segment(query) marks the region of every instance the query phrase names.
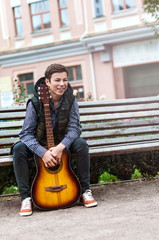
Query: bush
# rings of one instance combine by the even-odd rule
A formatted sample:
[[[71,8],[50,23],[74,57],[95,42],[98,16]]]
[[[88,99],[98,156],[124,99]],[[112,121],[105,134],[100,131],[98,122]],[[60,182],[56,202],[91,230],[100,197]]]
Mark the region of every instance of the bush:
[[[124,154],[120,155],[113,155],[110,160],[109,163],[109,170],[110,174],[116,175],[118,179],[123,180],[129,180],[134,172],[135,168],[134,167],[134,162],[133,155],[127,154]]]
[[[120,180],[115,176],[107,172],[104,172],[104,173],[100,175],[98,182],[101,182],[99,183],[104,182],[112,182]]]
[[[3,194],[17,193],[19,190],[17,186],[13,186],[13,185],[10,187],[5,187],[2,193]]]
[[[132,174],[131,179],[135,179],[142,178],[143,177],[141,173],[138,169],[135,169],[134,173]]]
[[[109,156],[101,156],[99,157],[93,157],[91,158],[90,173],[90,180],[91,184],[99,183],[98,182],[99,176],[109,169],[109,163],[108,165],[110,158]]]
[[[159,171],[159,151],[152,151],[150,152],[146,152],[135,154],[134,153],[135,161],[136,168],[140,170],[141,174],[145,177],[152,176],[152,177],[156,176],[158,171]]]
[[[159,155],[159,151],[153,151],[149,152],[137,153],[109,156],[91,157],[90,180],[92,185],[98,183],[98,180],[106,181],[104,179],[111,181],[115,181],[117,179],[124,180],[128,180],[140,177],[148,177],[153,176],[153,177],[157,175],[159,171],[159,161],[158,157]],[[0,167],[0,194],[7,188],[13,186],[17,186],[15,177],[14,175],[13,166],[7,166],[5,167]],[[35,176],[35,165],[33,160],[30,164],[30,184]],[[73,169],[77,175],[76,163],[75,165],[75,161],[76,162],[73,158]]]
[[[0,194],[2,194],[3,190],[8,187],[12,186],[16,186],[17,184],[16,185],[16,180],[14,174],[13,166],[2,166],[4,167],[0,167]]]

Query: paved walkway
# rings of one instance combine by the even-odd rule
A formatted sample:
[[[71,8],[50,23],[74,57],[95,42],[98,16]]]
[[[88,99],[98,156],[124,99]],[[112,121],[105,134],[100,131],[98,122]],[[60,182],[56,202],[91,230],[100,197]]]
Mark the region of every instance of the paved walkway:
[[[20,201],[19,197],[5,198],[0,198],[0,240],[64,240],[106,240],[159,240],[159,180],[150,180],[152,181],[147,181],[119,184],[106,185],[92,188],[94,195],[98,202],[98,206],[93,208],[88,209],[79,204],[71,208],[54,211],[43,211],[35,210],[33,215],[29,217],[20,217],[18,213],[20,205]]]

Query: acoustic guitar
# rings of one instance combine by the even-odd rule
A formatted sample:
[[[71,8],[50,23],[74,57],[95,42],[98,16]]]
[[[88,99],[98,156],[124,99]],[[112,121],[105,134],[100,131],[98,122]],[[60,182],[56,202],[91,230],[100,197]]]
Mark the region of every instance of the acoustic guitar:
[[[32,199],[35,206],[43,210],[51,210],[69,207],[73,206],[78,200],[80,196],[81,191],[79,182],[77,178],[73,172],[70,166],[70,155],[69,151],[64,151],[61,160],[60,164],[59,164],[54,167],[49,168],[45,167],[42,159],[36,155],[35,156],[36,171],[36,175],[33,181],[32,187],[31,189]],[[50,112],[50,104],[49,106],[50,98],[50,94],[47,85],[41,83],[40,88],[40,98],[44,105],[45,121],[46,126],[47,144],[47,149],[49,149],[54,146],[55,146],[54,139],[52,124]]]

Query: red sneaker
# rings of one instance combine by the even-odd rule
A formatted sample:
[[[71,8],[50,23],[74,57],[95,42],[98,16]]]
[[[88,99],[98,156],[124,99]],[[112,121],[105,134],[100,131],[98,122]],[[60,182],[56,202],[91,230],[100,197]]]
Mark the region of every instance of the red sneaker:
[[[84,192],[86,193],[83,193],[81,197],[81,201],[82,201],[85,207],[92,207],[97,206],[97,201],[93,198],[92,193],[90,189],[89,189]]]
[[[27,198],[26,198],[22,201],[21,206],[21,210],[20,208],[19,214],[22,216],[28,216],[32,214],[32,207],[31,198],[29,197]]]

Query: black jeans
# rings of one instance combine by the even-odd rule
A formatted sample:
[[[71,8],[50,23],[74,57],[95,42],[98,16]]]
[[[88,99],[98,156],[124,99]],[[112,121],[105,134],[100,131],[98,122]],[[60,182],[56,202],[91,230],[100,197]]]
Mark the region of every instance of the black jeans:
[[[24,198],[30,197],[30,193],[29,174],[29,164],[28,159],[33,157],[33,154],[24,143],[20,142],[18,142],[18,143],[14,145],[12,150],[13,154],[13,165],[16,178],[19,190],[21,196],[21,200],[26,199]],[[70,152],[76,154],[77,162],[77,172],[79,179],[81,185],[82,193],[89,189],[90,179],[90,162],[89,149],[87,144],[86,141],[81,138],[77,138],[72,144],[70,147]]]

